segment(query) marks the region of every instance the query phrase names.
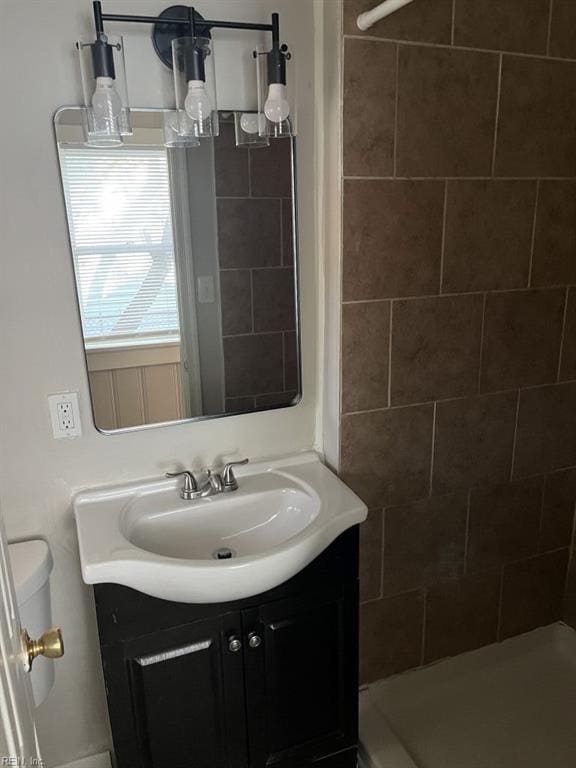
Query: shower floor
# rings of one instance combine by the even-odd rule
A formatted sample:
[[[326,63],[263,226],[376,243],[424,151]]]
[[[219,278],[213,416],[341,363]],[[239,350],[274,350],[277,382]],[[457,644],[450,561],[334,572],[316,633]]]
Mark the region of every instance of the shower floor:
[[[420,669],[374,683],[360,692],[360,718],[361,764],[366,768],[574,768],[576,764],[576,632],[560,623]]]

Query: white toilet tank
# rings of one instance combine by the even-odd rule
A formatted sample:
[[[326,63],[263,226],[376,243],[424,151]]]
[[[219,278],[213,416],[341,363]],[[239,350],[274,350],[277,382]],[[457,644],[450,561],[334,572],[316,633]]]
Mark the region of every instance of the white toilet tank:
[[[7,545],[9,552],[20,615],[23,629],[27,630],[31,638],[36,639],[40,638],[44,632],[52,626],[51,606],[49,580],[53,565],[51,554],[47,544],[41,540],[31,540]],[[54,661],[40,656],[35,659],[31,672],[31,680],[35,705],[39,706],[45,699],[53,686],[54,678]]]

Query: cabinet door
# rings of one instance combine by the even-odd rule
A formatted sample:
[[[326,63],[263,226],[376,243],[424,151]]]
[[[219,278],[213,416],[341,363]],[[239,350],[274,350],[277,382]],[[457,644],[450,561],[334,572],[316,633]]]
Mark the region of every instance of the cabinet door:
[[[352,584],[349,588],[330,594],[312,594],[304,599],[290,599],[243,612],[250,768],[262,768],[267,765],[304,766],[317,759],[355,745],[357,740],[357,584]]]
[[[246,768],[247,757],[243,662],[242,651],[232,652],[229,647],[231,637],[241,635],[239,614],[230,614],[145,636],[122,645],[103,649],[104,664],[116,759],[118,768],[229,768]]]

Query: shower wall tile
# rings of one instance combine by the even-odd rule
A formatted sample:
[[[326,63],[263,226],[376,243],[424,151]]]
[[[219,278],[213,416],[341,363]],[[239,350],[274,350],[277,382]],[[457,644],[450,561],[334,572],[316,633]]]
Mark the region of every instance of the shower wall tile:
[[[292,199],[282,199],[282,265],[295,267],[293,233],[293,222]]]
[[[503,578],[500,639],[504,639],[556,621],[562,618],[564,593],[568,563],[569,550],[565,549],[507,565],[504,569]]]
[[[576,75],[576,1],[567,0],[417,0],[362,33],[356,26],[356,15],[373,7],[373,0],[343,0],[342,342],[341,475],[373,508],[363,536],[361,558],[363,613],[362,672],[365,682],[489,643],[504,637],[553,621],[562,616],[563,579],[573,538],[576,497]],[[573,564],[564,603],[565,618],[576,623],[576,568]]]
[[[229,335],[250,333],[253,329],[252,324],[252,301],[251,278],[249,270],[223,270],[220,275],[220,287],[222,311],[222,332],[224,336]]]
[[[442,235],[444,184],[437,181],[348,180],[344,184],[344,206],[346,213],[343,224],[343,297],[345,301],[376,299],[398,296],[428,295],[438,292],[439,287]]]
[[[477,390],[480,359],[480,348],[483,308],[483,297],[479,295],[427,298],[394,302],[393,308],[391,404],[396,405],[422,402],[474,394]]]
[[[287,390],[299,390],[299,365],[298,344],[296,332],[287,332],[283,334],[284,340],[284,388]]]
[[[576,555],[573,550],[568,570],[566,588],[563,607],[563,620],[576,630]]]
[[[234,124],[221,123],[219,139],[214,144],[215,185],[217,197],[248,197],[250,190],[249,167],[249,151],[239,151],[236,145]]]
[[[576,469],[568,469],[555,472],[546,476],[545,484],[539,547],[541,553],[571,546],[576,505]]]
[[[257,269],[252,272],[254,324],[254,332],[288,331],[294,330],[296,316],[295,311],[294,272],[292,268],[274,268],[270,269]]]
[[[282,334],[264,334],[228,337],[224,338],[224,360],[226,391],[226,398],[232,398],[243,397],[254,392],[274,393],[283,391],[283,359]]]
[[[287,139],[283,141],[271,141],[269,147],[256,149],[249,152],[250,162],[251,196],[256,197],[291,198],[291,161],[290,157],[291,147],[291,141]]]
[[[390,301],[378,301],[344,304],[342,314],[342,412],[348,412],[388,407],[388,373]]]
[[[411,590],[439,580],[458,577],[463,574],[466,534],[467,494],[456,494],[447,496],[421,500],[412,504],[386,508],[384,517],[385,523],[383,568],[383,595],[391,595]]]
[[[496,175],[514,177],[576,177],[576,101],[573,97],[576,87],[576,63],[524,57],[503,56],[502,75],[496,158]]]
[[[433,420],[433,407],[429,405],[416,406],[349,415],[344,416],[342,420],[341,474],[344,480],[370,507],[383,507],[425,497],[428,493],[429,485]]]
[[[528,287],[536,192],[536,181],[474,180],[455,180],[448,182],[445,239],[442,288],[443,292],[451,293]]]
[[[559,57],[572,58],[576,58],[576,3],[572,0],[553,0],[552,17],[550,35],[550,55]]]
[[[415,46],[400,46],[398,81],[397,150],[397,173],[401,176],[486,176],[491,173],[497,98],[499,61],[496,54]]]
[[[344,30],[346,34],[353,35],[367,34],[371,36],[431,43],[449,44],[451,36],[452,10],[452,0],[423,0],[405,7],[392,15],[380,21],[364,34],[358,27],[355,20],[359,14],[374,8],[374,0],[344,0]]]
[[[364,602],[376,599],[381,597],[382,546],[383,526],[383,515],[382,510],[370,510],[366,521],[360,528],[360,601]]]
[[[565,181],[543,181],[540,185],[536,226],[532,281],[534,286],[559,285],[576,282],[576,181]]]
[[[517,396],[515,392],[439,402],[436,407],[436,419],[433,476],[432,486],[434,494],[441,494],[462,488],[468,488],[476,485],[506,481],[510,476],[513,446]]]
[[[481,391],[495,391],[555,382],[557,377],[565,303],[565,289],[517,291],[488,294],[485,313],[481,385]]]
[[[427,664],[442,658],[469,651],[497,641],[501,577],[499,570],[485,573],[469,574],[461,578],[438,582],[427,591],[426,610],[425,648],[423,663]]]
[[[348,39],[345,44],[344,115],[344,174],[350,176],[388,176],[393,174],[394,157],[395,92],[397,49],[395,44],[375,41]]]
[[[576,382],[552,386],[548,386],[520,391],[520,398],[514,469],[514,475],[520,477],[576,465]]]
[[[420,664],[424,615],[424,599],[421,591],[413,591],[405,594],[365,603],[360,607],[360,683],[369,682],[416,666]]]
[[[455,11],[454,40],[456,45],[471,47],[539,54],[546,53],[550,0],[503,0],[488,2],[479,2],[479,0],[455,0]]]
[[[217,200],[218,224],[218,238],[220,265],[221,269],[280,265],[281,261],[280,214],[280,201],[273,199],[243,199],[221,198]]]
[[[298,392],[283,391],[279,392],[255,395],[255,403],[257,408],[263,408],[286,407],[295,404]]]
[[[543,477],[518,482],[505,484],[483,489],[473,490],[470,497],[470,511],[468,535],[467,567],[470,572],[491,570],[511,561],[537,554],[542,503]]]
[[[568,292],[565,325],[563,339],[562,360],[560,372],[560,380],[576,380],[576,289],[572,288]]]

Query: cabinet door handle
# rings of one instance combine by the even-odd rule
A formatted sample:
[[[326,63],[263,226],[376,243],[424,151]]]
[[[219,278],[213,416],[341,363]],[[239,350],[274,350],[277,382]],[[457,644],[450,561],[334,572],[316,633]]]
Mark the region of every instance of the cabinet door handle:
[[[248,636],[248,643],[250,648],[254,649],[260,646],[262,642],[262,638],[255,632],[250,632]]]
[[[239,638],[235,636],[230,636],[228,639],[228,648],[230,652],[235,653],[241,650],[242,644]]]

